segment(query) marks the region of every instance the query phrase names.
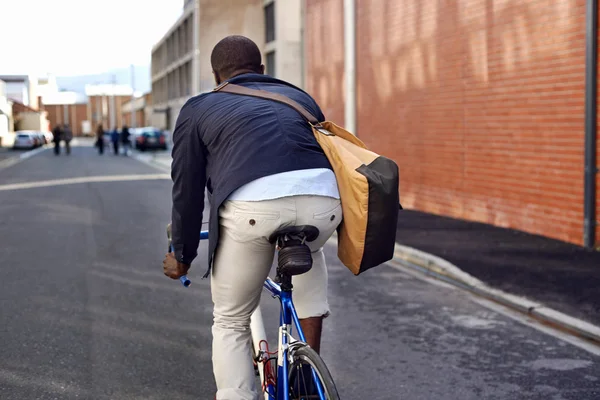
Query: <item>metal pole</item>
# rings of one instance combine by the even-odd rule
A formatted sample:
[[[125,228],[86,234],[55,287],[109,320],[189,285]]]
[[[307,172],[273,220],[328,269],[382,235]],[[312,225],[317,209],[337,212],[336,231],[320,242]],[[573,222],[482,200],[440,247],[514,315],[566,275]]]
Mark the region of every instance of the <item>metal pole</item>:
[[[344,67],[346,88],[345,105],[345,128],[352,133],[356,135],[356,19],[355,8],[356,4],[355,0],[344,0],[344,32],[345,58]]]
[[[135,99],[135,68],[133,64],[131,66],[131,82],[132,92],[130,104],[131,108],[131,128],[135,128],[136,126],[136,113],[134,105]]]
[[[584,185],[584,247],[591,249],[595,248],[596,212],[596,175],[598,171],[597,164],[596,144],[597,138],[597,125],[596,121],[597,115],[597,61],[598,41],[597,37],[598,33],[598,0],[587,0],[586,9],[586,81],[585,104],[585,162]]]

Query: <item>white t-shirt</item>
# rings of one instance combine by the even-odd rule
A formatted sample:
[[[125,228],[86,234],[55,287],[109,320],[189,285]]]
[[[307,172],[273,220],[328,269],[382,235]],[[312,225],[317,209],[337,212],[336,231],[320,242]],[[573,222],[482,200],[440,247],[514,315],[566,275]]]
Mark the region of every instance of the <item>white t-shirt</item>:
[[[249,183],[239,188],[230,195],[228,200],[241,201],[258,201],[271,200],[286,197],[302,195],[312,195],[329,197],[340,199],[340,195],[338,189],[335,174],[331,170],[324,168],[297,170],[272,175],[260,178]]]

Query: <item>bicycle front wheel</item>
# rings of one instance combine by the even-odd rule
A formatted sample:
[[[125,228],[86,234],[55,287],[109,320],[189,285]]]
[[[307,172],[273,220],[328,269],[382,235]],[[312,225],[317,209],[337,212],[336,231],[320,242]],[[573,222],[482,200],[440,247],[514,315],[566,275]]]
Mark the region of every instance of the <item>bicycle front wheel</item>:
[[[340,398],[332,377],[322,358],[308,345],[302,345],[292,351],[292,361],[289,371],[289,391],[291,400],[339,400]],[[320,396],[317,389],[320,386],[323,392],[324,396]],[[315,376],[320,384],[319,386],[315,381]]]

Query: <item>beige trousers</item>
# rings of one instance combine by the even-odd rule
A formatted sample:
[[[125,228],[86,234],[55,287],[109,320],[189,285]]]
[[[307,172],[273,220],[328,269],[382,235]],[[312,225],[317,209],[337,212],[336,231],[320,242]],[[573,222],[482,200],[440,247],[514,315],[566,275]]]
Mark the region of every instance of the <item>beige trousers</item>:
[[[293,299],[299,318],[325,316],[329,314],[327,298],[327,272],[322,248],[342,220],[342,212],[340,200],[319,196],[292,196],[273,200],[253,202],[228,201],[219,210],[220,238],[211,276],[211,289],[214,306],[213,341],[213,369],[217,386],[217,400],[258,400],[259,396],[255,383],[255,376],[251,358],[250,316],[259,304],[263,284],[270,271],[274,257],[274,246],[266,239],[275,231],[284,227],[298,225],[314,225],[321,231],[317,240],[307,243],[313,254],[313,267],[309,272],[293,277]]]

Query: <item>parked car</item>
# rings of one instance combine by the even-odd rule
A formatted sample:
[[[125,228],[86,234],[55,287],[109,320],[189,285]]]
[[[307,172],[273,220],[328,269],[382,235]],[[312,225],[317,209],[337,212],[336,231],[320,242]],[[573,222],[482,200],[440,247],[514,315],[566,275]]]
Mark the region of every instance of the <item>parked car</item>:
[[[45,139],[45,143],[48,144],[53,142],[53,136],[52,132],[44,131],[43,134]]]
[[[131,140],[135,142],[135,148],[141,151],[144,151],[148,149],[158,149],[167,150],[167,136],[166,132],[156,128],[150,127],[145,127],[141,128],[130,129],[131,136]]]
[[[38,146],[37,144],[40,140],[39,136],[37,136],[35,132],[29,131],[17,131],[16,134],[13,146],[13,149],[32,149]]]
[[[42,146],[48,143],[47,142],[44,132],[40,131],[36,131],[35,134],[37,135],[38,141],[38,146]]]

